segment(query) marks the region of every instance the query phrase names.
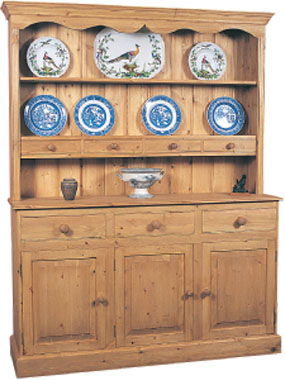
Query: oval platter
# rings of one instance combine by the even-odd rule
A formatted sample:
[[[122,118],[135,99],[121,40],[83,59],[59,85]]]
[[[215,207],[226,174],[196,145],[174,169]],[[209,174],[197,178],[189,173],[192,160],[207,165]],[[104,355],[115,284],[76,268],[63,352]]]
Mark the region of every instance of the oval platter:
[[[238,133],[242,128],[245,122],[245,113],[241,104],[236,100],[232,98],[228,97],[220,97],[213,100],[210,104],[207,111],[207,116],[208,122],[212,129],[219,134],[224,135],[233,135]]]
[[[127,33],[121,33],[109,28],[105,28],[97,34],[95,41],[95,62],[100,71],[109,78],[126,79],[150,79],[157,75],[163,68],[165,59],[164,46],[164,42],[161,35],[149,32]]]
[[[67,119],[67,113],[65,108],[61,101],[55,97],[51,95],[39,95],[29,100],[25,107],[24,112],[24,120],[26,124],[30,131],[36,135],[41,136],[53,136],[58,134],[64,127],[66,123]]]
[[[174,133],[179,127],[181,122],[182,116],[181,111],[179,107],[175,101],[171,98],[163,95],[158,95],[148,99],[145,103],[142,110],[142,119],[145,126],[150,132],[156,135],[170,135]]]
[[[40,37],[31,43],[27,51],[26,57],[27,63],[29,68],[33,74],[39,77],[61,77],[67,70],[70,64],[70,57],[69,52],[67,48],[62,41],[52,37]]]
[[[226,56],[223,50],[217,45],[211,42],[202,42],[197,44],[192,48],[190,52],[188,61],[190,70],[195,77],[200,80],[216,80],[221,78],[225,72],[227,63],[226,60]]]
[[[98,95],[90,95],[81,99],[76,105],[74,111],[74,119],[76,124],[80,130],[84,133],[88,135],[95,136],[101,136],[107,134],[111,130],[114,125],[115,121],[115,112],[113,107],[111,103],[106,99]]]

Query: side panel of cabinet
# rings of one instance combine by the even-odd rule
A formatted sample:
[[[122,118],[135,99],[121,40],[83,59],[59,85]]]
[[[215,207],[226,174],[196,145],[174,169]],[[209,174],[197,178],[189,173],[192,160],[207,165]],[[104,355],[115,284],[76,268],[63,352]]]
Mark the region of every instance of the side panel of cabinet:
[[[275,289],[276,285],[275,274],[275,241],[247,241],[245,242],[229,242],[207,243],[203,245],[202,261],[203,281],[203,290],[200,295],[200,301],[202,305],[202,323],[203,327],[202,337],[206,339],[227,337],[260,335],[274,332]]]
[[[130,346],[190,340],[192,336],[193,296],[193,259],[192,246],[180,245],[173,246],[120,248],[115,251],[116,263],[116,273],[115,277],[116,289],[117,346]]]
[[[107,255],[112,253],[103,249],[70,251],[61,251],[23,252],[22,256],[23,270],[23,314],[24,348],[26,354],[66,351],[90,350],[106,347],[106,333],[108,309],[113,301],[107,291],[108,287],[106,281],[108,269],[105,264]]]

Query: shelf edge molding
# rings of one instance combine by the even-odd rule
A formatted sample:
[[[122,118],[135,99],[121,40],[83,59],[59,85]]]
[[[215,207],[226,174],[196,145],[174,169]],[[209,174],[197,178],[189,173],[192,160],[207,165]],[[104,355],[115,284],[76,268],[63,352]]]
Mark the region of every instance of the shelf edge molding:
[[[12,27],[20,29],[24,29],[30,25],[39,22],[51,22],[66,26],[68,28],[81,30],[97,26],[108,26],[121,32],[132,33],[146,27],[153,32],[158,33],[170,33],[182,29],[190,29],[202,33],[216,33],[230,29],[240,29],[258,38],[263,38],[265,35],[265,26],[274,14],[270,13],[243,12],[223,11],[214,11],[179,9],[175,9],[171,10],[164,8],[109,6],[97,5],[95,6],[89,5],[67,4],[42,3],[14,2],[6,1],[2,5],[2,10]],[[52,16],[50,10],[52,6],[55,14]]]

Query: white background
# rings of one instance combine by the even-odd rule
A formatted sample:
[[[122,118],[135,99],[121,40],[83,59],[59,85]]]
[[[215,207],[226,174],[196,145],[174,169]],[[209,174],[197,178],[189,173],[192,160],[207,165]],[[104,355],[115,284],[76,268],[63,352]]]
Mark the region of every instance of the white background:
[[[284,119],[285,105],[284,93],[285,85],[285,50],[284,46],[285,34],[285,2],[281,0],[240,0],[236,1],[222,0],[185,1],[181,0],[139,0],[135,1],[127,0],[97,0],[99,4],[168,7],[247,11],[276,12],[267,27],[266,76],[265,139],[264,193],[285,197],[284,175],[285,125]],[[0,157],[1,161],[0,190],[1,251],[0,280],[0,368],[1,378],[7,380],[15,378],[12,363],[9,354],[9,337],[12,332],[12,294],[10,232],[10,211],[7,201],[9,194],[8,141],[8,66],[7,23],[2,15],[0,15],[0,131]],[[118,380],[167,378],[194,379],[232,379],[269,379],[273,377],[277,380],[285,378],[285,354],[272,355],[176,364],[88,373],[65,375],[61,378],[76,379],[92,379],[96,377],[96,380],[114,379]],[[278,333],[285,338],[285,260],[284,256],[285,238],[284,234],[285,222],[285,208],[281,202],[280,212],[279,277],[279,290]],[[82,1],[82,3],[96,3],[96,1]],[[61,2],[75,3],[80,1],[65,1]],[[89,59],[93,59],[92,53]]]

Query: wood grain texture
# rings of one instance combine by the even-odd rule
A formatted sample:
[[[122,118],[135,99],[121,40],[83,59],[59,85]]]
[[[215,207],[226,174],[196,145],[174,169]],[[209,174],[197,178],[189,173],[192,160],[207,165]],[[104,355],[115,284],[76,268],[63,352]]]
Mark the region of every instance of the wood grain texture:
[[[277,335],[267,335],[258,337],[237,338],[181,343],[166,344],[157,346],[127,348],[90,352],[67,353],[60,357],[56,355],[35,356],[31,357],[28,356],[20,358],[13,341],[13,336],[11,339],[12,354],[16,371],[18,377],[49,375],[60,373],[66,373],[110,369],[128,367],[162,364],[180,362],[233,357],[240,356],[257,355],[279,353],[281,350],[281,338]]]
[[[39,22],[47,21],[54,22],[64,25],[70,28],[80,29],[84,29],[99,25],[105,25],[126,33],[134,32],[145,26],[154,32],[161,33],[167,33],[172,32],[178,29],[191,29],[201,33],[209,32],[214,33],[227,29],[243,29],[258,37],[263,36],[265,26],[273,15],[272,13],[229,12],[223,11],[213,11],[178,9],[149,8],[137,7],[94,6],[87,5],[69,4],[61,5],[45,3],[29,3],[3,2],[2,9],[5,15],[16,28],[23,29],[37,20]],[[50,13],[51,5],[54,11]],[[120,15],[118,18],[118,11]]]

